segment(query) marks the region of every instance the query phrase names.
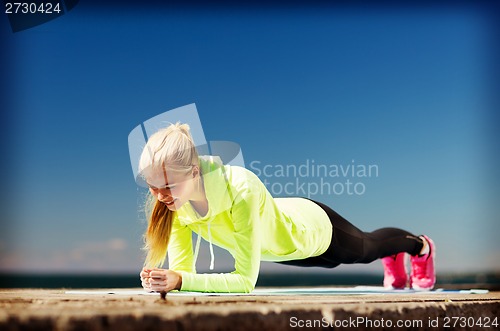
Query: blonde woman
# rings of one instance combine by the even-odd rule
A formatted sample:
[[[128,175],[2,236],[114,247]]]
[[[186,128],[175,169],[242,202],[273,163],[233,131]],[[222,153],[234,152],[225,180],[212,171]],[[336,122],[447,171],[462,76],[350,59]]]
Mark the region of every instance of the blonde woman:
[[[434,264],[435,248],[433,242],[426,236],[416,236],[403,230],[394,228],[384,228],[369,233],[361,231],[324,204],[305,198],[273,198],[256,175],[242,167],[223,165],[217,157],[199,157],[187,125],[177,123],[160,130],[150,137],[141,155],[139,166],[140,177],[149,185],[150,201],[147,230],[144,236],[147,256],[140,276],[143,288],[150,291],[168,291],[175,290],[209,292],[251,292],[254,288],[258,277],[260,261],[271,261],[296,266],[333,268],[341,264],[366,263],[381,259],[384,266],[384,286],[388,288],[404,288],[408,285],[417,290],[431,290],[435,282]],[[227,250],[235,258],[234,272],[200,274],[196,273],[195,265],[201,236],[210,243],[211,266],[213,270],[214,257],[212,243]],[[405,268],[405,254],[410,255],[412,269],[409,280]],[[168,253],[169,269],[161,269]],[[198,241],[193,245],[192,232],[198,233]]]

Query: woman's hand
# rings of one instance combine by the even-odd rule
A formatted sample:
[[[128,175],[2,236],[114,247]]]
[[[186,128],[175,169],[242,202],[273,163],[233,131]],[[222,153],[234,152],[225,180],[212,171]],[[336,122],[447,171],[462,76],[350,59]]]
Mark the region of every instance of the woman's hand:
[[[140,274],[141,282],[144,289],[150,291],[156,291],[158,292],[163,291],[180,290],[182,285],[182,278],[181,274],[171,270],[165,269],[157,269],[159,268],[151,269],[143,268]]]

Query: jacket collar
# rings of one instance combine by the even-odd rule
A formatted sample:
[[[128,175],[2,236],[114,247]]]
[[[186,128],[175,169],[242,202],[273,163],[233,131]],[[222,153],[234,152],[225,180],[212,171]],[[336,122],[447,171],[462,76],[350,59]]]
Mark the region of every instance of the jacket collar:
[[[198,214],[189,202],[185,203],[176,213],[178,218],[181,223],[188,224],[200,223],[210,221],[217,215],[231,208],[232,202],[232,196],[226,173],[227,170],[218,156],[200,156],[200,167],[204,184],[205,192],[208,202],[208,211],[206,215],[202,217]]]

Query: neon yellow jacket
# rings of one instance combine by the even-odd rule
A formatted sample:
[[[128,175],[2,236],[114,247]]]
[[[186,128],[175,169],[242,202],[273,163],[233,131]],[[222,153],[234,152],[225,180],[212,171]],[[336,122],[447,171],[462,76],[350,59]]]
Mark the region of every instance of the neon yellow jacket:
[[[258,177],[250,171],[242,167],[223,165],[218,157],[200,157],[200,163],[209,209],[208,213],[203,218],[193,209],[190,203],[185,204],[175,212],[168,250],[169,269],[182,273],[182,291],[219,292],[250,292],[254,289],[258,276],[261,261],[281,261],[301,259],[322,254],[330,245],[332,234],[332,227],[326,212],[312,201],[302,198],[273,198]],[[225,249],[235,258],[235,270],[230,273],[196,274],[195,264],[199,246],[199,241],[193,254],[192,231],[202,236],[207,241]]]

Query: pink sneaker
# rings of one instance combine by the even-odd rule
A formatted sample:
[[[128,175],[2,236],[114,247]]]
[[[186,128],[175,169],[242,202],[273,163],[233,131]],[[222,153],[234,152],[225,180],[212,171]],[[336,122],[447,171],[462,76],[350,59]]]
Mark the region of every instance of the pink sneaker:
[[[407,273],[405,267],[405,252],[402,252],[395,255],[382,258],[382,263],[384,267],[384,280],[383,284],[386,289],[403,289],[406,287],[407,279]]]
[[[416,290],[430,290],[433,288],[436,281],[435,270],[434,262],[436,249],[434,244],[431,239],[424,235],[425,240],[429,243],[429,253],[425,255],[421,256],[411,256],[411,263],[412,267],[410,283],[412,288]]]

